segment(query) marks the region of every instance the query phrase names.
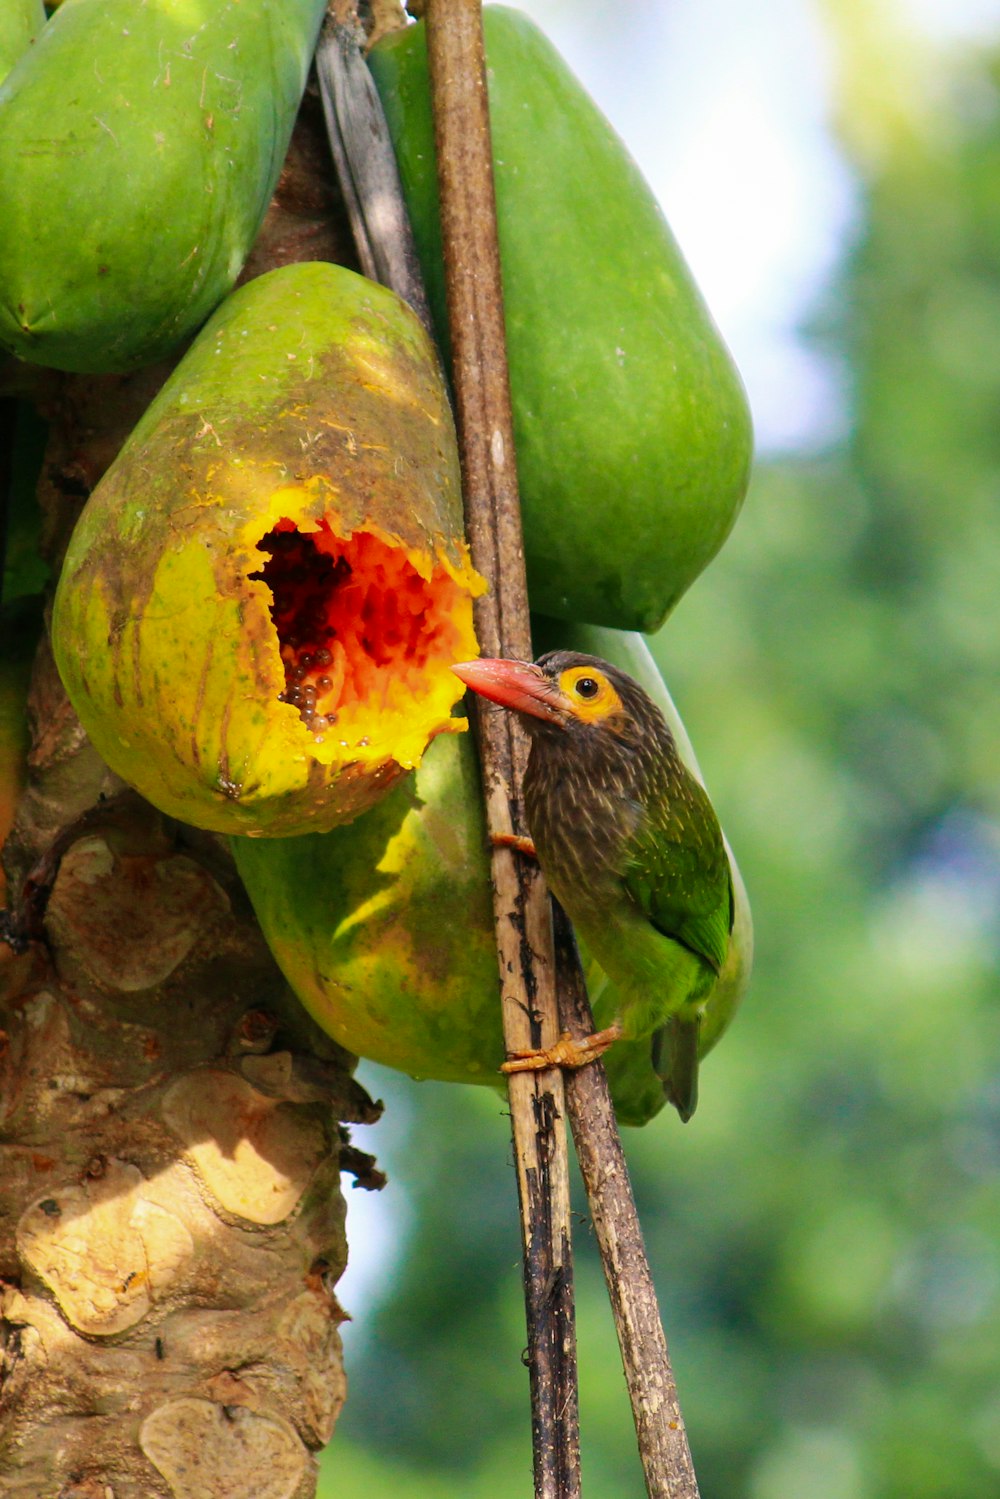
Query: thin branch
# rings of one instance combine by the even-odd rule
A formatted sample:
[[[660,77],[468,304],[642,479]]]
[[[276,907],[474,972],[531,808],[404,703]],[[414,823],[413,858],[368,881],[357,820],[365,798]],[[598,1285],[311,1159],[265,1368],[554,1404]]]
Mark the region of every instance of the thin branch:
[[[488,655],[530,655],[531,643],[507,367],[482,30],[479,0],[429,0],[426,16],[455,393],[468,533],[473,562],[490,584],[477,604],[476,627],[481,649]],[[569,1499],[579,1493],[578,1417],[568,1175],[563,1082],[559,1071],[512,1075],[508,1081],[524,1240],[525,1287],[532,1394],[536,1494],[547,1499]],[[558,1032],[549,904],[539,871],[507,849],[493,848],[492,869],[505,1044],[509,1052],[554,1042]],[[524,831],[520,789],[527,756],[526,736],[511,715],[486,708],[477,714],[488,831],[493,835]]]
[[[474,563],[491,585],[476,614],[478,640],[485,651],[530,654],[530,636],[507,375],[479,4],[449,2],[427,18],[439,129],[438,151],[453,348],[453,370],[470,543]],[[578,1418],[569,1185],[562,1075],[554,1071],[511,1076],[509,1090],[522,1225],[536,1495],[541,1499],[576,1499],[580,1491]],[[363,269],[407,299],[429,326],[425,296],[380,101],[361,57],[364,34],[350,0],[342,0],[324,26],[316,63],[330,142]],[[538,871],[506,850],[496,850],[493,873],[505,1040],[508,1051],[553,1043],[558,1035],[549,905]],[[508,714],[484,713],[478,724],[489,827],[498,832],[521,830],[522,813],[513,788],[519,788],[527,751],[522,732]]]
[[[629,1392],[649,1499],[698,1499],[699,1492],[639,1220],[602,1061],[567,1073],[565,1083],[571,1128],[602,1260]],[[553,900],[556,957],[561,1022],[578,1039],[593,1033],[594,1025],[572,928],[562,908]]]
[[[509,1081],[524,1242],[537,1494],[545,1499],[573,1499],[580,1491],[574,1320],[565,1144],[560,1124],[565,1097],[614,1315],[650,1499],[698,1499],[698,1489],[624,1155],[601,1062],[568,1074],[511,1074]],[[480,647],[489,655],[531,656],[522,538],[512,436],[478,0],[431,0],[427,17],[446,255],[448,259],[450,320],[468,526],[474,562],[491,585],[476,618]],[[535,866],[502,848],[492,856],[507,1051],[551,1043],[557,1032],[548,905]],[[365,237],[373,243],[372,257],[394,216],[382,216],[385,167],[370,170],[359,164],[370,148],[380,156],[388,139],[377,94],[358,87],[359,29],[341,26],[332,65],[319,69],[329,123],[342,131],[357,202],[352,219],[363,264]],[[512,715],[497,712],[476,699],[488,819],[491,834],[524,831],[519,792],[528,747]],[[578,1038],[591,1033],[594,1027],[571,926],[554,902],[560,1021]],[[399,293],[418,306],[407,287],[423,285],[410,248],[404,263],[376,273]],[[326,100],[333,90],[329,66],[341,69],[335,110]],[[412,247],[405,208],[394,214],[406,224],[404,244]]]

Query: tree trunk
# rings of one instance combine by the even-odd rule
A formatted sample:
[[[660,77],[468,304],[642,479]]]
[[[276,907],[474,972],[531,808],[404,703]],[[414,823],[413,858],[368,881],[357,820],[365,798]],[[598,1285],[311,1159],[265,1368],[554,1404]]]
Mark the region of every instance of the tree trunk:
[[[88,743],[69,705],[43,637],[30,685],[28,779],[4,853],[10,911],[0,965],[0,1489],[11,1498],[306,1499],[316,1487],[313,1454],[328,1440],[344,1396],[336,1282],[347,1259],[339,1171],[345,1162],[367,1186],[379,1183],[368,1159],[351,1148],[339,1121],[372,1122],[379,1111],[350,1076],[352,1060],[318,1030],[287,988],[264,945],[222,840],[164,818],[113,777]],[[33,394],[51,429],[40,493],[47,553],[55,570],[84,499],[168,371],[166,366],[127,377],[91,378],[36,372]],[[315,101],[307,99],[281,184],[246,275],[296,258],[347,259]]]

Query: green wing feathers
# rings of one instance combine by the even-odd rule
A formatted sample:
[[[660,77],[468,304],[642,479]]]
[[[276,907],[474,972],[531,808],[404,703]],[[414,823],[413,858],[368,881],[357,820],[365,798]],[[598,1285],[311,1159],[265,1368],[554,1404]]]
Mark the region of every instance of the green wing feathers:
[[[644,808],[623,878],[627,893],[659,931],[698,954],[718,973],[724,963],[733,920],[733,895],[729,862],[718,821],[706,791],[677,761],[670,769],[669,780]]]

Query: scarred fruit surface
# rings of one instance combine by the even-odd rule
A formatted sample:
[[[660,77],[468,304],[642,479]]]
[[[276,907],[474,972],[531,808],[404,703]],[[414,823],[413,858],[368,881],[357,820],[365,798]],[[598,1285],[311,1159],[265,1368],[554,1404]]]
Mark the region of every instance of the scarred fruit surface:
[[[97,749],[112,768],[163,811],[210,830],[278,836],[329,828],[373,805],[404,771],[416,766],[433,736],[466,727],[451,711],[462,692],[448,668],[463,647],[475,654],[471,600],[482,588],[463,541],[458,463],[450,409],[435,353],[417,319],[393,293],[335,264],[299,263],[271,272],[239,289],[217,312],[156,398],[86,505],[67,552],[54,607],[53,648],[69,696]]]

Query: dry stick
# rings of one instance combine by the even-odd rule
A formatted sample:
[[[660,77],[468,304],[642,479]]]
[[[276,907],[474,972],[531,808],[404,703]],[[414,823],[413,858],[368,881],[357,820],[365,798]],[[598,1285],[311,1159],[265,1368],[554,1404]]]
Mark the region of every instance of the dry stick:
[[[361,266],[365,275],[391,288],[413,308],[432,337],[434,332],[422,277],[400,183],[396,161],[378,94],[363,54],[365,35],[352,0],[341,0],[324,21],[316,54],[316,65],[328,137]]]
[[[512,1079],[512,1108],[525,1252],[536,1491],[544,1499],[573,1499],[579,1492],[579,1459],[568,1188],[561,1074]],[[427,323],[426,303],[385,120],[360,51],[364,36],[351,0],[339,0],[325,26],[317,55],[317,70],[331,146],[363,268],[407,299]],[[497,859],[498,925],[509,1023],[508,1047],[525,1047],[554,1039],[551,938],[537,877],[506,853]],[[483,763],[496,767],[494,817],[499,830],[512,830],[511,784],[514,750],[504,716],[495,714],[483,732]],[[506,601],[510,649],[529,650],[526,603],[494,585],[488,613],[477,618],[481,642],[491,638],[499,651],[498,600]],[[486,380],[488,411],[473,417],[473,430],[499,432],[509,454],[513,453],[504,365],[501,384]],[[485,547],[473,541],[473,554],[484,575],[496,572],[497,542],[487,528]],[[516,489],[504,501],[515,528],[516,577],[524,594]],[[498,449],[492,441],[488,458],[465,458],[466,475],[497,466]],[[529,933],[543,962],[541,975],[532,969],[530,947]],[[513,477],[512,455],[509,472],[501,473],[500,490]],[[494,422],[492,410],[498,398],[503,409]],[[490,505],[490,487],[478,489]],[[545,1024],[536,1017],[546,1008]]]
[[[580,1164],[604,1266],[632,1404],[648,1493],[655,1499],[697,1499],[698,1492],[639,1223],[602,1063],[566,1075],[566,1097]],[[316,62],[331,141],[363,265],[426,316],[426,302],[384,117],[361,56],[362,33],[349,0],[339,0],[337,22],[328,21]],[[567,1314],[565,1354],[572,1355],[572,1302],[564,1299],[547,1337],[532,1333],[534,1352],[548,1355],[534,1376],[536,1459],[541,1494],[571,1495],[579,1485],[572,1358],[558,1366],[559,1323]],[[554,906],[561,1023],[580,1038],[594,1029],[570,924],[558,905]],[[495,597],[509,602],[511,580],[523,592],[519,529],[514,554],[497,558],[499,577]],[[494,628],[487,648],[493,653],[530,654],[526,620],[515,610],[515,644]],[[554,1095],[543,1104],[532,1094],[533,1119],[556,1107]],[[517,895],[505,876],[496,889],[510,893],[505,911],[514,909]],[[497,830],[511,830],[514,818],[504,819],[505,790]],[[547,1272],[539,1262],[537,1285],[544,1292]],[[530,1204],[524,1239],[531,1244]],[[571,1283],[564,1275],[560,1289],[568,1297]],[[491,713],[490,722],[499,729],[504,721]],[[480,571],[489,572],[488,560],[479,559]],[[387,236],[397,249],[385,248]]]
[[[579,1493],[579,1446],[568,1178],[562,1074],[513,1076],[509,1089],[522,1216],[536,1493],[543,1499],[574,1499]],[[420,310],[427,306],[384,117],[361,54],[362,33],[350,0],[343,0],[325,26],[317,56],[317,69],[330,141],[362,265]],[[476,617],[480,641],[498,653],[502,646],[498,609],[505,606],[507,648],[530,652],[505,362],[485,376],[478,406],[458,368],[462,338],[456,343],[456,385],[466,401],[468,433],[498,433],[488,452],[465,452],[466,492],[477,494],[486,514],[473,526],[473,556],[480,571],[491,579],[491,593]],[[493,870],[507,1049],[549,1044],[556,1032],[551,941],[546,901],[536,871],[506,851],[498,853]],[[513,830],[513,757],[523,766],[525,745],[511,743],[512,720],[497,712],[481,728],[482,761],[494,793],[488,798],[494,826],[501,831]],[[500,492],[507,520],[504,541],[499,543],[491,525],[493,492]],[[381,241],[399,234],[399,243],[391,253]],[[494,316],[493,343],[503,336]]]
[[[603,1064],[599,1062],[565,1074],[566,1097],[577,1156],[600,1249],[636,1427],[639,1450],[649,1499],[698,1499],[698,1488],[641,1229]],[[565,1028],[578,1038],[593,1033],[594,1025],[572,928],[562,908],[553,900],[555,941],[561,1019]]]
[[[508,390],[499,259],[479,0],[428,0],[427,25],[455,384],[466,493],[467,524],[474,562],[491,584],[476,619],[483,653],[530,658],[530,634]],[[567,1075],[565,1092],[619,1336],[648,1493],[655,1499],[697,1499],[698,1490],[648,1263],[603,1066],[599,1064]],[[480,738],[490,834],[512,831],[512,793],[519,795],[526,743],[512,716],[480,710]],[[524,1047],[522,1005],[510,981],[518,930],[510,931],[514,879],[530,880],[524,861],[513,871],[505,852],[495,849],[493,866],[504,1003],[505,1039],[508,1051]],[[566,1016],[578,1036],[593,1031],[593,1023],[570,928],[562,912],[560,976]],[[516,1144],[524,1079],[515,1074],[509,1079]],[[542,898],[536,882],[526,893],[532,914]],[[547,950],[539,975],[548,988],[551,975]],[[538,941],[544,940],[548,922],[538,910]],[[551,1017],[544,1032],[553,1034]]]
[[[477,605],[476,626],[480,647],[487,655],[530,655],[530,632],[508,381],[480,8],[478,0],[429,0],[426,17],[456,406],[468,532],[473,562],[490,586]],[[532,1404],[536,1494],[547,1499],[569,1499],[579,1493],[578,1411],[570,1227],[570,1202],[562,1075],[553,1071],[511,1074],[508,1084],[521,1211]],[[492,871],[505,1044],[508,1052],[554,1043],[558,1033],[549,903],[538,870],[506,849],[493,848]],[[520,793],[527,752],[525,734],[511,715],[484,707],[477,714],[488,831],[493,835],[524,831]]]

